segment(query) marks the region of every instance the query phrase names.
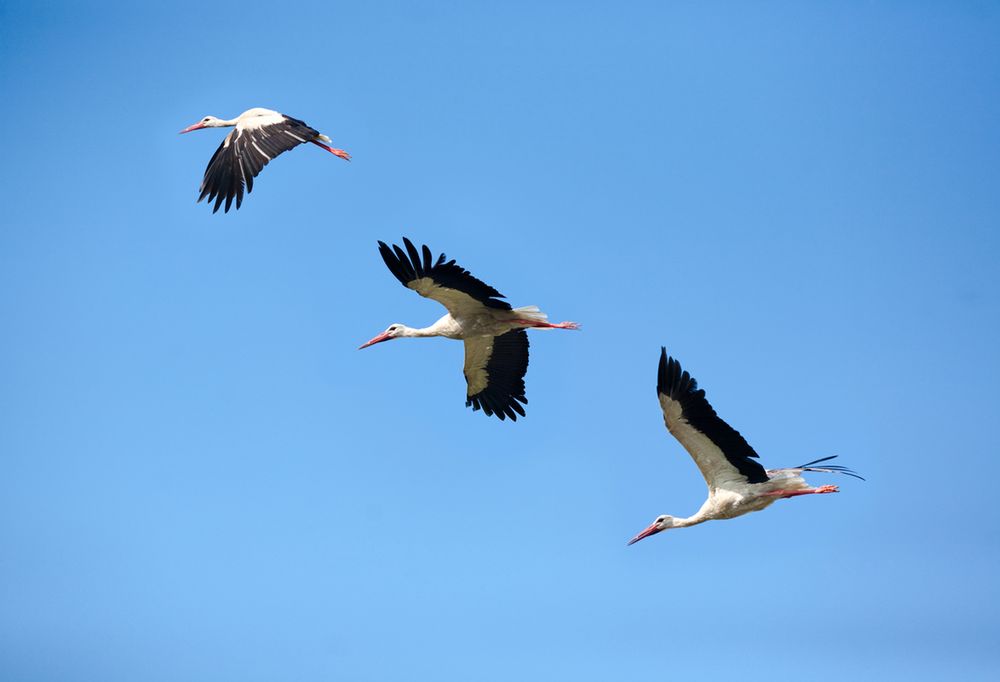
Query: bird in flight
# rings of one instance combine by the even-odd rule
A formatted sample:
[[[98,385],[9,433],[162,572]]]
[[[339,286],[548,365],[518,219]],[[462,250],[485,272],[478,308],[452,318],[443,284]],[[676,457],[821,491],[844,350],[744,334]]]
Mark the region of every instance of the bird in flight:
[[[657,391],[667,429],[688,451],[708,484],[709,497],[695,515],[685,518],[662,515],[627,543],[631,545],[647,537],[666,530],[691,526],[712,520],[733,518],[768,507],[777,500],[804,495],[840,492],[834,484],[811,488],[800,475],[805,472],[836,473],[864,480],[853,471],[838,465],[817,466],[834,459],[836,455],[822,458],[796,467],[766,470],[757,461],[758,455],[740,434],[718,416],[693,378],[662,348],[659,362]]]
[[[346,151],[328,146],[331,140],[302,121],[265,108],[252,108],[233,119],[224,120],[210,115],[180,131],[181,134],[205,128],[236,127],[225,138],[209,162],[200,189],[199,202],[207,197],[210,205],[214,199],[213,214],[225,203],[224,212],[228,212],[235,198],[236,209],[240,208],[244,194],[244,185],[248,194],[252,191],[254,179],[269,162],[279,155],[303,143],[309,142],[349,162],[351,157]]]
[[[524,380],[528,365],[528,338],[525,329],[580,329],[575,322],[549,323],[546,315],[535,306],[512,308],[497,290],[481,281],[443,254],[435,260],[426,244],[419,251],[409,239],[403,238],[404,248],[379,241],[379,251],[389,270],[404,286],[441,303],[449,312],[427,328],[413,328],[395,322],[383,332],[362,345],[359,350],[392,339],[436,336],[463,340],[465,349],[464,373],[467,383],[467,406],[503,420],[508,417],[513,421],[526,414],[522,405],[527,404]]]

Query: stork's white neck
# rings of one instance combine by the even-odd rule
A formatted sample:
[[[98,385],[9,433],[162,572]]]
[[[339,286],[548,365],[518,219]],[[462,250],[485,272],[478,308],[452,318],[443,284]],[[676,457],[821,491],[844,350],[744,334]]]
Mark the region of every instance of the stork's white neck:
[[[428,327],[420,328],[411,328],[403,325],[403,332],[400,336],[419,337],[444,337],[454,339],[462,338],[461,329],[452,316],[449,314],[444,316]]]
[[[237,125],[239,118],[229,119],[228,120],[215,117],[210,117],[210,120],[204,123],[203,126],[207,128],[210,127],[231,127]]]
[[[674,528],[680,528],[687,527],[699,524],[709,520],[708,516],[703,516],[700,512],[688,518],[678,517],[674,517],[671,527]]]
[[[434,328],[438,325],[421,328],[414,328],[403,325],[401,331],[397,336],[415,338],[422,337],[433,337],[442,335],[440,331]]]

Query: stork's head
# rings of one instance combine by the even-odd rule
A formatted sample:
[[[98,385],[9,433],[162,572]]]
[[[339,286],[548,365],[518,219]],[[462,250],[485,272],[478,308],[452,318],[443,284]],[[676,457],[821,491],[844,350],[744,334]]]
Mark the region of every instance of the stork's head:
[[[381,342],[391,340],[405,335],[408,329],[405,325],[398,323],[393,323],[384,331],[359,347],[360,350]]]
[[[217,127],[224,127],[232,124],[228,122],[213,116],[207,116],[198,122],[180,131],[181,134],[204,128]]]
[[[660,515],[646,528],[630,540],[627,544],[631,545],[645,538],[670,528],[674,526],[674,517],[667,515]]]

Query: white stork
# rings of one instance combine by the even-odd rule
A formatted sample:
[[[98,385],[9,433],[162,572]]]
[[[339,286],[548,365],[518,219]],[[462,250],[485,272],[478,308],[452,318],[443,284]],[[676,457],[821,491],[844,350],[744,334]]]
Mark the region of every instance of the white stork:
[[[668,356],[663,348],[659,362],[657,391],[667,429],[684,447],[694,460],[708,484],[709,497],[695,515],[684,519],[663,514],[629,541],[630,545],[644,538],[668,529],[686,527],[717,519],[728,519],[766,508],[777,500],[802,495],[840,492],[837,486],[826,485],[815,488],[809,486],[800,475],[805,471],[843,474],[864,480],[851,470],[838,465],[814,466],[837,456],[825,457],[794,468],[766,470],[755,460],[759,456],[740,434],[719,417],[706,399],[704,390],[698,389],[696,380],[687,373],[674,358]]]
[[[207,197],[210,204],[215,199],[213,213],[217,212],[224,199],[227,213],[235,197],[237,210],[242,204],[245,184],[248,195],[253,189],[253,180],[273,158],[303,143],[310,142],[347,161],[352,157],[345,151],[328,146],[331,140],[302,121],[265,108],[251,108],[234,119],[223,120],[210,115],[183,130],[181,134],[205,128],[228,127],[235,126],[235,130],[226,137],[209,162],[200,189],[199,202]]]
[[[408,238],[403,238],[405,249],[379,241],[379,251],[388,268],[403,285],[442,304],[449,312],[429,327],[416,329],[395,322],[382,333],[360,346],[359,350],[381,342],[404,337],[441,337],[464,340],[465,352],[464,374],[467,382],[467,406],[503,420],[507,417],[516,422],[517,415],[526,416],[522,404],[526,404],[524,377],[527,370],[529,345],[525,328],[556,329],[579,329],[575,322],[549,323],[546,315],[535,306],[515,308],[498,299],[504,296],[441,254],[435,262],[426,244],[420,253]]]

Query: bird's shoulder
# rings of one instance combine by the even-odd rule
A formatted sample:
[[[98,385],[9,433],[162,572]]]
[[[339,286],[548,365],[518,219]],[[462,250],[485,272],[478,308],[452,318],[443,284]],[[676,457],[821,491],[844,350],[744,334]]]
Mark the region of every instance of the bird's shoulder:
[[[238,120],[237,129],[243,131],[248,131],[257,130],[269,126],[283,123],[287,118],[279,112],[262,108],[253,108],[242,113]]]

